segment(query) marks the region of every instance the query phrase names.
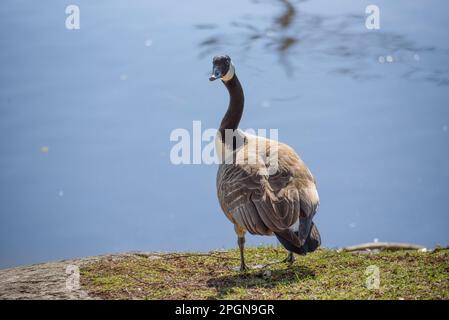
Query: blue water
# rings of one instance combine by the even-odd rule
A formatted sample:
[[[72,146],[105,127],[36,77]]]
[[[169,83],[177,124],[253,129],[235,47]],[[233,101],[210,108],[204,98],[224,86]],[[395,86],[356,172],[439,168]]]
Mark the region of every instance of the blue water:
[[[170,132],[177,128],[191,129],[193,120],[201,120],[203,129],[217,127],[227,106],[227,92],[219,82],[208,82],[212,55],[225,52],[232,57],[245,91],[246,107],[241,128],[278,128],[280,140],[294,147],[311,169],[317,180],[321,203],[316,219],[325,247],[339,247],[373,240],[410,242],[430,246],[449,244],[449,28],[448,1],[379,0],[381,30],[368,30],[365,26],[365,7],[372,2],[363,0],[327,1],[155,1],[95,0],[59,1],[3,0],[0,8],[0,267],[129,250],[205,250],[236,247],[236,240],[232,225],[221,212],[215,193],[216,165],[173,165],[170,161]],[[65,9],[68,4],[78,4],[81,15],[80,30],[67,30]],[[273,237],[248,236],[249,245],[277,243]]]

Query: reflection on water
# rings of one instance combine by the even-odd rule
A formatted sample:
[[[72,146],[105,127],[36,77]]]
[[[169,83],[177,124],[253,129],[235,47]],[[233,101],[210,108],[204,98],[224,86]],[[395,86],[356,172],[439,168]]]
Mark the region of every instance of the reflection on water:
[[[200,56],[208,56],[216,52],[225,51],[229,46],[241,48],[240,55],[245,56],[251,50],[257,51],[261,47],[277,55],[280,63],[288,75],[292,75],[300,66],[301,58],[305,56],[319,56],[324,59],[332,59],[333,63],[327,68],[330,73],[349,76],[355,79],[376,79],[381,76],[369,67],[376,63],[386,63],[393,62],[403,67],[399,75],[404,78],[429,81],[439,85],[449,85],[449,67],[446,65],[435,68],[424,67],[416,63],[422,54],[443,55],[447,59],[449,55],[448,50],[442,50],[435,46],[424,46],[400,34],[381,30],[370,32],[364,27],[366,18],[363,14],[325,15],[308,13],[302,10],[302,4],[310,0],[273,0],[269,2],[253,1],[262,6],[267,6],[275,4],[278,12],[273,17],[265,16],[247,15],[237,18],[231,22],[236,32],[223,34],[215,25],[209,28],[199,25],[197,29],[214,29],[212,33],[206,36],[204,40],[199,43],[201,50]],[[338,58],[339,64],[335,63]]]

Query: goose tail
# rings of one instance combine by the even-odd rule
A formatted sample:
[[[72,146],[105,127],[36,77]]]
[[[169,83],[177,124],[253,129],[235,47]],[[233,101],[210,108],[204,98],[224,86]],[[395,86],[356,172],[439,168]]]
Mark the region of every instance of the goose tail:
[[[316,226],[312,221],[308,225],[310,226],[309,230],[307,237],[302,237],[299,235],[304,233],[301,227],[305,224],[300,225],[299,231],[294,231],[290,229],[287,229],[280,232],[275,232],[276,237],[285,248],[289,251],[296,253],[300,255],[306,255],[307,253],[315,251],[319,247],[321,243],[321,239],[320,234]]]

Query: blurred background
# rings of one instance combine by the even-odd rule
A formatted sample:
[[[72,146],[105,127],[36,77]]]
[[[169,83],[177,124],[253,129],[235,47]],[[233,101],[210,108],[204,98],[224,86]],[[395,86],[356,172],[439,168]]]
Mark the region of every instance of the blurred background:
[[[237,247],[232,225],[220,210],[215,191],[216,165],[173,165],[170,161],[170,132],[178,127],[191,131],[193,120],[201,121],[203,128],[217,128],[228,104],[227,92],[221,84],[208,82],[213,54],[226,53],[232,57],[245,91],[246,103],[241,128],[279,128],[279,140],[289,144],[300,154],[317,179],[321,203],[316,219],[325,247],[333,248],[376,240],[418,243],[430,247],[449,244],[449,37],[448,2],[444,0],[339,0],[265,0],[218,1],[200,0],[179,1],[167,0],[80,0],[62,1],[3,0],[0,9],[0,268],[51,260],[133,250],[156,251],[199,251]],[[367,30],[365,8],[371,3],[380,7],[380,30]],[[65,8],[72,3],[80,7],[80,30],[67,30]],[[274,237],[248,236],[248,245],[277,244]]]

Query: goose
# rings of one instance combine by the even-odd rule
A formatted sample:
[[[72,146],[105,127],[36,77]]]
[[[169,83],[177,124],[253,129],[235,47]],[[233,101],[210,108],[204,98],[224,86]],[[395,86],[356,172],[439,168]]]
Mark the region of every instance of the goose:
[[[245,236],[246,232],[255,235],[275,235],[279,241],[288,251],[287,257],[284,261],[291,264],[295,261],[294,253],[301,255],[315,251],[321,244],[320,233],[312,220],[317,212],[319,201],[315,178],[305,164],[293,149],[287,145],[274,140],[268,139],[247,133],[238,128],[244,108],[244,94],[233,63],[228,55],[221,55],[213,57],[213,69],[209,81],[220,79],[229,92],[229,104],[216,135],[215,139],[217,156],[220,158],[216,181],[218,199],[222,210],[228,219],[233,223],[237,238],[237,242],[240,252],[240,271],[249,269],[245,263],[244,252]],[[269,166],[268,162],[270,150],[276,150],[277,164],[275,172],[270,172],[266,170]],[[258,161],[247,161],[254,158]]]

